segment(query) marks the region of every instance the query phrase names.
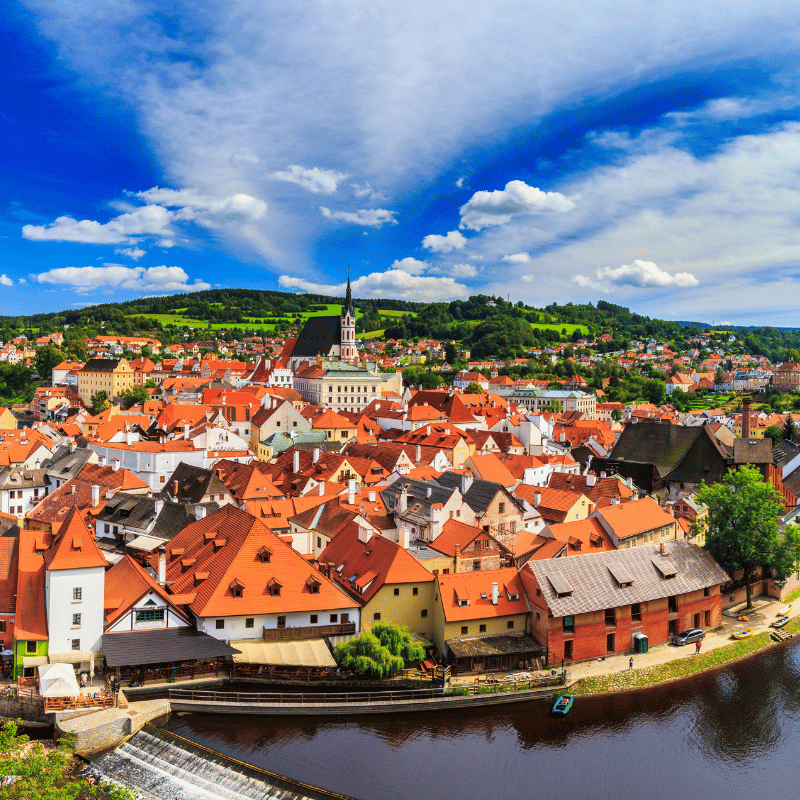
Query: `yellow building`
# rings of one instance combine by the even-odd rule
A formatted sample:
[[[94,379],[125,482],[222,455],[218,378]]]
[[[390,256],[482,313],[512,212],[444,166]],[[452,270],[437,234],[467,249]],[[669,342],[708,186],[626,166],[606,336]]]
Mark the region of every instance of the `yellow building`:
[[[85,404],[89,405],[91,401],[91,396],[101,391],[105,391],[110,399],[120,396],[122,392],[134,386],[134,371],[126,359],[90,359],[78,373],[78,394]]]

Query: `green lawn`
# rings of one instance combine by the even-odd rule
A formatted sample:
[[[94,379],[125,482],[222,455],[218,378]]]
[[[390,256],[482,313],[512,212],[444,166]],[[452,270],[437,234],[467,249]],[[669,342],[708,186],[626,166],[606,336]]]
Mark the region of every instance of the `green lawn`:
[[[384,334],[384,330],[375,330],[377,331],[364,332],[356,334],[356,339],[364,340],[369,339],[381,338]]]

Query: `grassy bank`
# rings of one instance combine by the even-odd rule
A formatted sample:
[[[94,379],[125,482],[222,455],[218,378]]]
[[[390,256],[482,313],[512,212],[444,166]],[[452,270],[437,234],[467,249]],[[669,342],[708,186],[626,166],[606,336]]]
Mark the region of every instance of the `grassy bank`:
[[[766,631],[748,639],[736,641],[724,646],[695,655],[693,647],[685,656],[666,663],[638,669],[627,670],[612,674],[583,679],[576,683],[570,690],[573,694],[582,695],[624,691],[630,689],[653,686],[663,682],[682,678],[719,667],[762,650],[775,643]],[[800,629],[800,618],[796,618],[785,628],[794,634]]]

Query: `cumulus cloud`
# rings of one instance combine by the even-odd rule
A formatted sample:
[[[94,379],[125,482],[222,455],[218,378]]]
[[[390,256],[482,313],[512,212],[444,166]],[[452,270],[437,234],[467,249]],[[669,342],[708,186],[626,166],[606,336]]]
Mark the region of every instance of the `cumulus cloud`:
[[[398,224],[394,217],[396,212],[383,209],[362,209],[356,212],[332,211],[328,208],[320,206],[320,210],[324,217],[330,219],[349,223],[366,227],[373,227],[378,228],[387,223],[394,224]]]
[[[389,269],[396,270],[402,270],[410,274],[419,275],[423,274],[427,269],[429,265],[426,262],[415,259],[411,257],[407,257],[401,260],[395,260]]]
[[[14,281],[5,274],[0,275],[0,285],[7,286],[12,286]]]
[[[308,168],[297,165],[290,165],[286,170],[273,172],[271,176],[277,180],[294,183],[314,193],[332,194],[337,191],[338,183],[346,179],[348,175],[341,172],[316,167]]]
[[[465,178],[464,176],[460,177],[456,180],[456,187],[458,188],[462,188],[464,184]]]
[[[207,221],[211,218],[238,218],[245,221],[255,221],[264,217],[268,210],[266,202],[241,192],[225,198],[219,198],[199,192],[195,189],[184,189],[178,190],[156,187],[144,191],[131,194],[156,207],[161,206],[178,209],[175,213],[175,220]]]
[[[121,255],[125,255],[132,259],[132,260],[136,261],[147,253],[142,249],[135,247],[131,248],[124,248],[115,250],[115,253]]]
[[[478,275],[478,269],[472,264],[460,263],[458,264],[449,264],[445,266],[437,267],[435,271],[448,274],[456,278],[472,278]]]
[[[391,297],[400,299],[420,301],[441,301],[467,297],[468,287],[457,282],[451,277],[435,277],[413,274],[401,269],[390,269],[384,272],[374,272],[352,281],[352,292],[361,297]],[[301,278],[281,275],[278,282],[282,288],[296,288],[305,292],[318,293],[335,296],[344,294],[347,284],[331,285],[318,284]]]
[[[658,267],[653,261],[634,260],[632,264],[614,268],[610,267],[604,267],[596,270],[596,281],[581,275],[574,275],[573,280],[578,286],[609,290],[614,286],[631,286],[641,288],[652,287],[665,288],[663,287],[690,288],[696,286],[700,283],[695,276],[687,272],[680,272],[672,274]]]
[[[463,249],[467,243],[467,239],[457,230],[448,232],[445,236],[433,234],[425,236],[422,242],[423,247],[432,251],[432,252],[447,253],[455,249]]]
[[[503,260],[515,264],[523,264],[530,263],[531,259],[529,253],[525,252],[520,252],[515,254],[511,254],[503,256]]]
[[[782,95],[767,97],[736,97],[716,98],[708,101],[695,111],[687,112],[672,112],[665,116],[679,124],[691,122],[709,120],[721,122],[752,118],[781,111],[786,111],[797,108],[800,104],[797,97],[792,95]]]
[[[461,220],[460,227],[479,231],[487,227],[506,224],[515,217],[521,215],[528,215],[546,212],[564,212],[572,210],[575,206],[574,201],[559,192],[544,192],[519,180],[508,182],[503,190],[477,192],[460,208]]]
[[[529,274],[524,275],[520,277],[523,282],[531,282],[534,280],[534,276]]]
[[[175,266],[138,267],[128,267],[116,264],[106,264],[100,267],[91,266],[58,268],[41,273],[36,278],[39,283],[68,286],[79,292],[85,292],[97,289],[130,290],[146,293],[192,291],[206,290],[211,288],[210,284],[197,280],[190,284],[188,275],[183,268]]]
[[[353,183],[351,187],[355,196],[359,198],[365,198],[371,201],[384,201],[387,199],[386,195],[382,192],[373,188],[368,182],[364,182],[363,184]]]

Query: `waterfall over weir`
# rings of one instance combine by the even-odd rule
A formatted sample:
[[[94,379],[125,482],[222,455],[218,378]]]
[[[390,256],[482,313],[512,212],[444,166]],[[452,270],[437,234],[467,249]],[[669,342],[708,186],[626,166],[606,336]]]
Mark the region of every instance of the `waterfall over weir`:
[[[342,796],[299,785],[293,786],[291,781],[271,776],[212,753],[159,730],[147,727],[116,749],[94,757],[86,772],[99,775],[106,781],[127,787],[149,800],[262,800],[319,800],[323,798],[341,798]]]

